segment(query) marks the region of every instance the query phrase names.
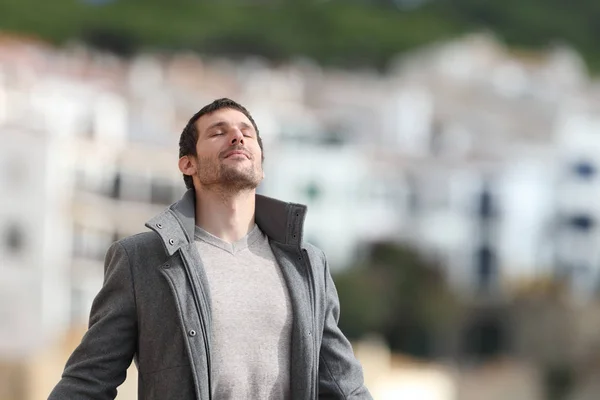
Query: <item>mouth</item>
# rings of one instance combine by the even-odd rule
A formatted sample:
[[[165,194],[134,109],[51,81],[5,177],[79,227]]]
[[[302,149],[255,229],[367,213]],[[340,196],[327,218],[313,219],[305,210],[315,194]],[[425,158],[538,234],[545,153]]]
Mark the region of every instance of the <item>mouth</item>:
[[[247,158],[248,159],[250,159],[249,155],[245,152],[240,150],[234,150],[236,151],[232,151],[226,154],[224,158],[229,158],[233,156],[243,156]]]

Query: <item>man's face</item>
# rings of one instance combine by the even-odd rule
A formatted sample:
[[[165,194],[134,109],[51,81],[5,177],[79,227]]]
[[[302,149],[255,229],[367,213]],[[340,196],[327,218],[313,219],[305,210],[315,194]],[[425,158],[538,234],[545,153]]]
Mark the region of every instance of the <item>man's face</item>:
[[[219,186],[226,189],[235,191],[255,189],[263,178],[262,159],[262,151],[258,143],[257,133],[249,119],[240,111],[224,108],[202,116],[196,122],[196,128],[198,132],[198,140],[196,145],[197,157],[197,167],[196,178],[202,187]]]

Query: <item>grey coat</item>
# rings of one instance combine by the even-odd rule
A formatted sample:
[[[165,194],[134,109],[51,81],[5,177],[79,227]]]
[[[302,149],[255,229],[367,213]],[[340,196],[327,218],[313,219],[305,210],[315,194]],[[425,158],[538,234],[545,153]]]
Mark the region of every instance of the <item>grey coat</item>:
[[[126,370],[134,358],[139,372],[138,395],[139,400],[211,399],[211,300],[206,276],[194,242],[195,208],[194,190],[189,190],[180,201],[174,204],[146,224],[152,231],[125,238],[111,245],[106,255],[104,284],[92,305],[88,331],[68,361],[60,381],[49,396],[51,400],[114,399],[118,386],[126,379]],[[269,239],[272,249],[287,282],[293,310],[291,365],[291,392],[293,400],[323,399],[372,399],[364,384],[362,369],[354,356],[350,344],[338,327],[339,305],[337,294],[323,252],[302,240],[303,224],[307,207],[256,195],[256,222]]]

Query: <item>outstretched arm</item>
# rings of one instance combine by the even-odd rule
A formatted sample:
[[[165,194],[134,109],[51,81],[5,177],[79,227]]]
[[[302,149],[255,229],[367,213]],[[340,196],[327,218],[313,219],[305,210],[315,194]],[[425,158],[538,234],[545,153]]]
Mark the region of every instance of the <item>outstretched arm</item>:
[[[90,316],[89,328],[79,345],[69,358],[60,381],[49,396],[49,400],[83,399],[96,400],[114,399],[117,394],[117,387],[125,381],[127,369],[131,363],[136,348],[137,332],[137,321],[133,282],[128,255],[122,245],[117,242],[109,247],[105,260],[104,284],[93,303]]]

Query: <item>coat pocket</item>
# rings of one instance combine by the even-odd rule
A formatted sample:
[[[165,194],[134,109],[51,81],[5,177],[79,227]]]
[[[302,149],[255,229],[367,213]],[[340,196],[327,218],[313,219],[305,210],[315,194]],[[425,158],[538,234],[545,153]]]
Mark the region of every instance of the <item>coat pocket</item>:
[[[170,400],[195,399],[196,394],[194,388],[194,382],[190,365],[183,365],[164,369],[150,373],[144,376],[145,395],[143,400]]]

